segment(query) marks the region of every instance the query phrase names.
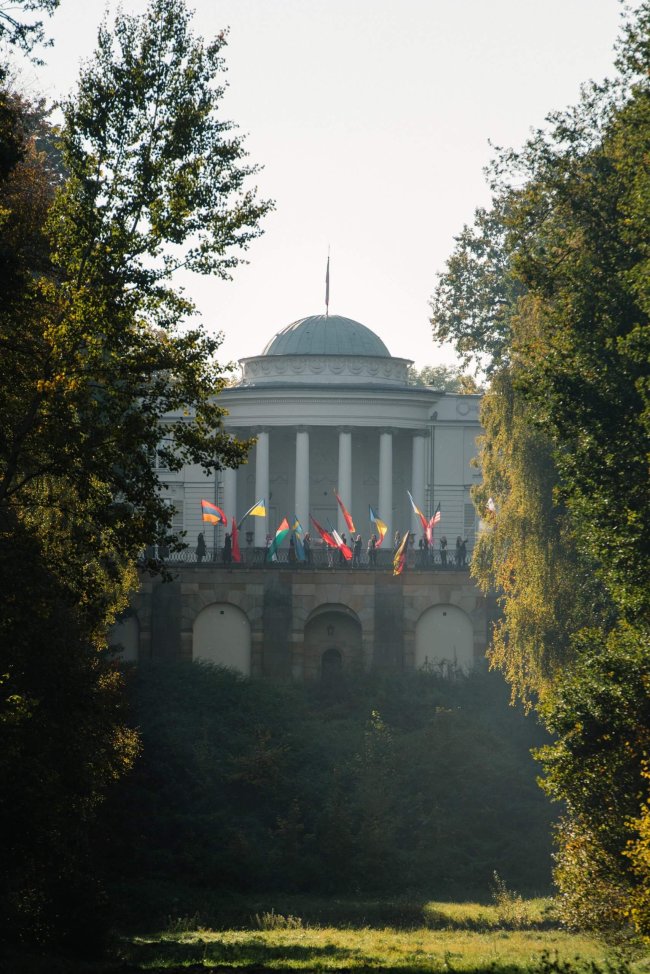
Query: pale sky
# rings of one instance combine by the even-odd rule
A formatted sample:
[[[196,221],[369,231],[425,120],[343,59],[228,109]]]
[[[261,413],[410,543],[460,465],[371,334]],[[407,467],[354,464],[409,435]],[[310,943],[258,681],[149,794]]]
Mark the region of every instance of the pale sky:
[[[256,181],[262,196],[275,199],[277,210],[264,221],[265,233],[248,251],[249,265],[236,270],[233,282],[193,277],[183,282],[199,306],[206,328],[224,333],[223,361],[258,354],[276,332],[297,318],[324,312],[324,280],[328,244],[331,249],[330,312],[354,318],[378,333],[393,355],[414,359],[418,365],[454,362],[453,353],[432,343],[427,304],[457,234],[477,206],[489,202],[482,170],[492,155],[489,143],[518,146],[549,112],[576,102],[581,82],[612,75],[613,46],[621,18],[617,0],[194,0],[196,32],[210,37],[226,26],[231,30],[226,51],[229,87],[223,111],[245,134],[251,160],[264,166]],[[49,24],[55,43],[44,68],[24,68],[24,81],[53,98],[67,93],[76,80],[79,61],[93,50],[98,24],[107,5],[101,0],[64,0]],[[145,0],[128,0],[123,7],[134,13],[146,8]]]

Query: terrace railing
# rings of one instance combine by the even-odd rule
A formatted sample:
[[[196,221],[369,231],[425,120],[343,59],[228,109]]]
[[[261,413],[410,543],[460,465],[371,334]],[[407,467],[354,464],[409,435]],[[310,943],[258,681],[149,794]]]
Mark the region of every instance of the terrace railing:
[[[162,546],[148,549],[144,557],[159,559],[169,566],[191,566],[205,569],[246,570],[257,569],[280,570],[310,570],[325,571],[348,570],[392,571],[394,552],[390,549],[377,549],[374,563],[369,561],[368,553],[363,550],[359,564],[344,560],[337,550],[312,544],[309,561],[299,561],[288,548],[281,548],[270,561],[266,549],[249,546],[241,548],[242,562],[225,561],[223,548],[207,547],[205,555],[200,559],[192,547],[176,552],[170,552]],[[423,551],[412,546],[407,552],[406,569],[410,571],[467,571],[472,551],[468,548],[464,558],[458,558],[455,549],[442,551],[438,548]]]

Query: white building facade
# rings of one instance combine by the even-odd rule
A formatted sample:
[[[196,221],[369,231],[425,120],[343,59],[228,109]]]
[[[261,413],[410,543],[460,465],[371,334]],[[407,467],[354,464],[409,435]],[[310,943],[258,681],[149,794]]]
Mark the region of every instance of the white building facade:
[[[251,517],[241,526],[241,547],[262,549],[283,518],[297,517],[315,541],[310,516],[349,535],[333,491],[337,490],[365,543],[375,527],[369,520],[369,505],[389,527],[384,547],[391,549],[393,534],[411,530],[417,540],[423,532],[412,510],[407,491],[428,518],[440,503],[441,519],[434,537],[434,548],[445,535],[451,552],[459,535],[471,551],[477,526],[469,489],[481,478],[473,463],[477,450],[479,396],[446,393],[407,383],[408,360],[392,357],[382,340],[363,324],[344,317],[317,315],[298,320],[277,333],[259,356],[243,359],[241,382],[221,393],[220,402],[228,411],[225,428],[240,437],[257,439],[245,465],[206,477],[198,466],[187,466],[177,473],[164,471],[161,475],[175,510],[174,529],[184,530],[189,553],[194,552],[199,532],[203,530],[208,548],[221,547],[225,531],[202,523],[201,499],[210,500],[238,521],[257,500],[266,500],[267,517]]]

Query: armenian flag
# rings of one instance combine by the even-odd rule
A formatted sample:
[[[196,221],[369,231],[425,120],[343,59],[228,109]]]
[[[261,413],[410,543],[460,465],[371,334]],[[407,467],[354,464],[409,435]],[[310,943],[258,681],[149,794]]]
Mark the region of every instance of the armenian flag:
[[[388,530],[387,525],[378,516],[371,506],[369,506],[370,519],[374,524],[379,535],[379,539],[377,543],[377,547],[380,546]]]
[[[335,489],[334,492],[335,496],[344,518],[346,524],[348,529],[351,533],[355,533],[356,529],[351,515],[347,510],[340,497],[337,491]]]
[[[227,525],[228,519],[222,510],[214,504],[204,499],[201,500],[202,514],[202,520],[215,525],[222,523]]]
[[[395,554],[393,561],[393,575],[396,576],[401,574],[404,568],[406,560],[406,553],[410,532],[407,530]]]

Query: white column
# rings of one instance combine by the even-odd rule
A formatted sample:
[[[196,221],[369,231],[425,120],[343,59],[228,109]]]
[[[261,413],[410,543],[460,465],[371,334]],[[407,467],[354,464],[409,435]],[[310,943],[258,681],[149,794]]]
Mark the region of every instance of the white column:
[[[237,521],[237,473],[236,469],[226,468],[221,472],[221,476],[223,487],[223,508],[224,512],[229,519],[234,517]],[[230,530],[230,523],[227,529]]]
[[[346,508],[351,512],[352,502],[352,443],[350,430],[342,429],[339,433],[339,453],[337,490]],[[338,533],[349,532],[342,513],[339,507],[338,512]]]
[[[424,514],[428,516],[425,500],[425,455],[426,443],[425,434],[413,436],[412,445],[412,461],[411,490],[415,503]],[[417,538],[422,536],[422,525],[417,515],[413,511],[411,529]]]
[[[269,434],[267,430],[261,430],[257,432],[255,477],[255,493],[254,502],[264,499],[268,512],[269,498]],[[254,517],[255,528],[254,542],[256,547],[264,547],[266,543],[268,513],[266,517]]]
[[[391,549],[393,537],[392,510],[393,505],[392,476],[392,431],[381,431],[379,441],[379,486],[378,513],[380,517],[387,525],[387,534],[384,543],[384,547]]]
[[[304,532],[310,532],[309,515],[309,432],[303,428],[298,428],[296,435],[295,495],[295,514],[302,526]]]

